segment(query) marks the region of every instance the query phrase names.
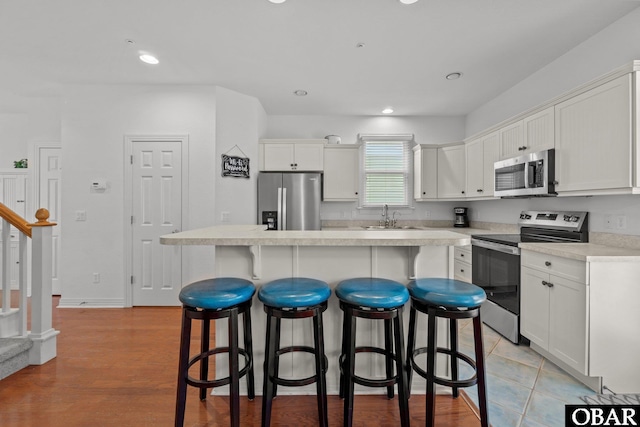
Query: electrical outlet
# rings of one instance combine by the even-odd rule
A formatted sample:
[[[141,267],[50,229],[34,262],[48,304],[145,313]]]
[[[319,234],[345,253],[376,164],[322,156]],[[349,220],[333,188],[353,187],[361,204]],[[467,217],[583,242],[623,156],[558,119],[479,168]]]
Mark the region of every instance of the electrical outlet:
[[[613,215],[605,215],[604,220],[604,228],[607,229],[613,229]]]
[[[100,273],[93,273],[93,283],[95,284],[99,284],[100,282]]]
[[[617,215],[615,218],[615,223],[616,229],[626,229],[627,225],[627,220],[626,215]]]
[[[86,221],[86,211],[82,210],[77,210],[75,213],[75,220],[78,221]]]
[[[224,212],[221,212],[221,221],[225,223],[230,221],[230,212],[226,211],[222,211]]]
[[[428,211],[428,210],[424,212],[424,215],[425,219],[430,219],[431,217],[431,211]]]

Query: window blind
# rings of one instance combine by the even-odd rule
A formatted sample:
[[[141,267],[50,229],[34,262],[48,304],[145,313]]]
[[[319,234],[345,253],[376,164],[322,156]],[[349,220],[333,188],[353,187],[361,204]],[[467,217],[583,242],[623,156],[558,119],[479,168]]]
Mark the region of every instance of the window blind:
[[[410,160],[410,144],[412,139],[405,136],[390,136],[386,138],[362,137],[363,154],[362,158],[363,164],[362,171],[363,195],[362,206],[379,206],[385,204],[399,206],[409,206]]]

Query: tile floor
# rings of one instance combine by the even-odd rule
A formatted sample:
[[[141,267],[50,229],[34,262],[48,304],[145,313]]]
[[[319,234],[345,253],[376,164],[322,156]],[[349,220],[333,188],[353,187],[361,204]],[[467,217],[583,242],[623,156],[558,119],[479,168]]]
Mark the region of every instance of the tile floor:
[[[485,345],[490,424],[494,427],[551,427],[564,426],[564,412],[566,404],[579,404],[584,403],[578,398],[596,393],[526,346],[522,345],[515,345],[485,325],[483,330]],[[473,331],[470,321],[460,325],[459,342],[461,351],[473,357]],[[470,387],[465,390],[477,405],[477,387]],[[464,375],[463,367],[461,363],[461,375]]]

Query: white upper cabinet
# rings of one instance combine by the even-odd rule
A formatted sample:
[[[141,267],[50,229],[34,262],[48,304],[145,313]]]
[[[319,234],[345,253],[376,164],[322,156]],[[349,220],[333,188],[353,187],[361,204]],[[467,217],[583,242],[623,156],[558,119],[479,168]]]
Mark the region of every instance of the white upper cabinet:
[[[261,140],[259,146],[259,171],[323,171],[324,147],[326,139],[310,140],[274,140]]]
[[[486,198],[493,197],[494,191],[494,163],[498,160],[499,144],[499,133],[495,132],[488,135],[469,142],[465,145],[466,153],[466,194],[467,198]]]
[[[499,130],[500,142],[500,159],[505,159],[519,156],[520,155],[544,150],[554,148],[554,108],[552,106],[524,118]]]
[[[418,201],[425,200],[433,200],[438,198],[438,169],[437,165],[438,157],[438,146],[419,145],[413,148],[414,154],[414,199]]]
[[[345,145],[326,145],[324,149],[324,167],[323,190],[323,201],[351,201],[358,200],[359,179],[359,145],[351,144]]]
[[[578,194],[597,194],[614,193],[618,190],[628,189],[634,185],[632,173],[633,167],[633,114],[632,77],[636,74],[626,74],[555,105],[556,139],[556,189],[561,196],[571,192]]]
[[[438,169],[438,198],[446,198],[465,199],[465,187],[466,183],[465,172],[465,145],[456,145],[438,148],[438,157],[437,161]]]

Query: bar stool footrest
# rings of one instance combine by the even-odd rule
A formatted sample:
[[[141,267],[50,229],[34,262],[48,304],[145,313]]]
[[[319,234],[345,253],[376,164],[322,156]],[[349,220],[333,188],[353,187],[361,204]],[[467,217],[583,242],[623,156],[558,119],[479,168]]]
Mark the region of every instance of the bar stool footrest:
[[[433,375],[433,381],[437,384],[450,387],[459,387],[463,388],[476,385],[478,380],[477,375],[476,362],[470,357],[460,352],[453,352],[450,348],[437,347],[436,349],[437,353],[446,354],[464,362],[474,370],[474,375],[467,379],[463,379],[453,380],[440,377]],[[414,350],[410,358],[412,367],[415,372],[426,380],[429,374],[416,363],[415,358],[417,356],[428,352],[428,347],[422,347]]]
[[[286,379],[278,377],[269,377],[271,381],[278,385],[290,387],[296,387],[303,386],[315,383],[319,380],[317,374],[306,378],[296,379]],[[279,349],[276,353],[276,357],[279,358],[282,354],[294,352],[304,352],[316,355],[314,347],[304,346],[289,346]],[[323,355],[323,373],[326,374],[328,367],[328,358]]]
[[[200,380],[187,375],[186,382],[189,385],[200,388],[211,388],[228,385],[230,384],[230,377],[228,376],[223,378],[211,380]],[[230,351],[229,347],[219,347],[197,355],[191,358],[187,368],[187,372],[195,364],[203,359],[216,354],[227,353]],[[245,360],[245,365],[239,372],[239,378],[242,378],[249,370],[252,366],[252,362],[251,358],[246,350],[242,348],[238,349],[239,356],[243,356]]]
[[[398,374],[392,377],[379,379],[374,379],[358,376],[354,374],[352,377],[355,384],[371,387],[388,387],[397,384],[398,380]],[[395,359],[396,357],[395,353],[389,352],[382,348],[370,346],[363,346],[355,348],[355,353],[377,353]],[[342,376],[343,374],[343,368],[342,368],[345,355],[340,355],[339,360],[339,369]]]

